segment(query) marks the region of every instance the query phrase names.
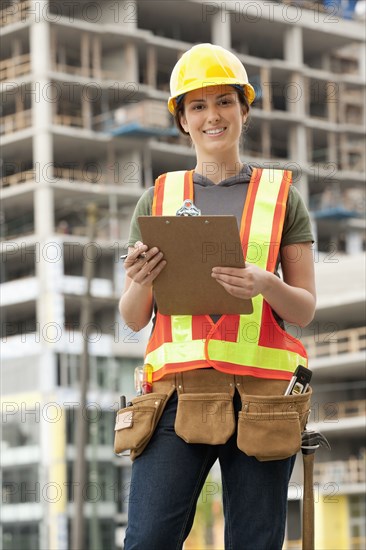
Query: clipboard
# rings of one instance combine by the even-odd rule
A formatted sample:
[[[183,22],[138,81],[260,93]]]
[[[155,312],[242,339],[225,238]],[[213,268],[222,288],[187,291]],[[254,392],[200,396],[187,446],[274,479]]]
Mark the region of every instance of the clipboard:
[[[139,216],[138,221],[143,241],[149,248],[155,246],[162,251],[167,262],[166,266],[153,283],[154,296],[160,313],[168,315],[238,314],[248,314],[253,312],[252,301],[240,299],[232,296],[210,275],[214,266],[237,267],[245,267],[236,216],[221,216]]]

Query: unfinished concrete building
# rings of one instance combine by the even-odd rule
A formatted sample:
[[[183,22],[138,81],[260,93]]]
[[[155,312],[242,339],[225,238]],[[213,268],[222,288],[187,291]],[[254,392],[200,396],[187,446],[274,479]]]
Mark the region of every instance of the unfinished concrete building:
[[[128,504],[129,458],[115,458],[112,450],[114,415],[119,393],[133,393],[133,368],[141,362],[148,330],[134,335],[119,319],[116,307],[123,283],[123,269],[118,259],[127,240],[130,217],[139,196],[163,172],[193,167],[194,155],[188,140],[179,135],[166,108],[170,71],[181,54],[196,42],[212,42],[233,50],[242,60],[257,94],[241,150],[243,161],[262,166],[285,167],[294,171],[294,182],[309,205],[316,233],[315,259],[319,286],[319,307],[313,324],[303,335],[309,348],[318,412],[311,422],[319,422],[332,444],[332,454],[319,453],[316,480],[319,491],[316,536],[321,548],[361,548],[365,547],[364,456],[361,427],[365,419],[365,401],[361,394],[365,331],[363,311],[364,212],[365,40],[363,25],[355,20],[343,20],[313,3],[246,1],[206,2],[198,0],[165,1],[119,0],[64,2],[60,0],[4,1],[0,15],[2,45],[0,67],[1,90],[4,108],[0,124],[3,163],[1,168],[3,244],[2,281],[2,391],[5,410],[2,449],[4,495],[2,515],[4,548],[11,550],[20,548],[65,550],[69,548],[70,522],[74,512],[71,471],[74,454],[73,424],[85,327],[80,327],[80,308],[85,285],[82,275],[83,259],[87,253],[86,212],[88,203],[98,204],[96,235],[99,254],[92,286],[93,320],[88,330],[91,358],[89,404],[98,403],[98,430],[91,431],[87,453],[91,481],[97,479],[100,493],[86,496],[87,525],[97,527],[99,548],[121,548]],[[302,480],[298,464],[290,493],[287,548],[299,548]],[[335,487],[336,502],[327,505]]]

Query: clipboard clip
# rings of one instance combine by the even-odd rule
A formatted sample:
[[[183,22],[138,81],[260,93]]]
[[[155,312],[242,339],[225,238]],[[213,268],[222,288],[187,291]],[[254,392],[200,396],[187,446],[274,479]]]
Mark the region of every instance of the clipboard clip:
[[[191,199],[188,199],[184,200],[183,205],[178,210],[177,209],[176,216],[200,216],[201,214],[201,210],[196,207]]]

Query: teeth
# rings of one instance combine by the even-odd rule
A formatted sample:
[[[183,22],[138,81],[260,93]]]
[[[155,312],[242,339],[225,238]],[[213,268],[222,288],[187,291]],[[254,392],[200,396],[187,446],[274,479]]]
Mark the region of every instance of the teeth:
[[[223,130],[224,132],[224,128],[218,128],[220,129],[206,130],[205,133],[210,134],[217,134],[222,132]]]

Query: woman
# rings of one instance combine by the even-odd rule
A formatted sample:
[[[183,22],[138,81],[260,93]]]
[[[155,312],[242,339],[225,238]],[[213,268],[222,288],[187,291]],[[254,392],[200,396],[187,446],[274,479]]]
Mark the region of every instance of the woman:
[[[160,391],[165,380],[174,380],[167,403],[150,442],[133,463],[128,525],[124,549],[155,550],[181,549],[192,527],[197,499],[212,465],[218,459],[221,466],[225,523],[225,549],[274,550],[282,548],[285,530],[287,489],[295,457],[261,462],[238,447],[246,448],[246,435],[239,437],[236,425],[220,438],[208,414],[201,430],[194,438],[185,437],[185,415],[193,414],[193,406],[183,409],[183,400],[177,411],[178,396],[184,391],[217,391],[221,383],[227,384],[237,420],[245,393],[282,394],[298,363],[306,365],[306,353],[301,344],[283,330],[283,320],[303,327],[312,320],[315,308],[315,292],[309,216],[296,190],[291,187],[287,171],[277,171],[271,184],[269,171],[259,170],[243,163],[239,154],[239,142],[255,93],[238,58],[223,48],[209,44],[200,44],[187,51],[177,63],[171,75],[171,95],[168,106],[181,132],[190,136],[196,152],[196,164],[193,172],[175,173],[158,178],[155,187],[146,191],[138,203],[132,221],[128,256],[125,262],[126,282],[120,305],[121,315],[131,328],[140,330],[148,324],[154,311],[154,328],[147,349],[145,361],[153,366],[153,391]],[[214,267],[211,275],[228,293],[240,299],[253,299],[254,311],[251,316],[225,315],[197,316],[162,316],[154,307],[152,282],[167,265],[162,252],[141,243],[137,220],[138,215],[172,214],[172,208],[165,200],[169,178],[170,191],[176,184],[178,205],[182,198],[191,198],[204,215],[232,214],[236,216],[247,262],[245,268]],[[249,246],[255,244],[260,251],[260,259],[250,262]],[[283,274],[283,280],[276,274],[280,260]],[[252,328],[257,326],[257,335],[252,336]],[[180,340],[185,329],[184,341]]]

